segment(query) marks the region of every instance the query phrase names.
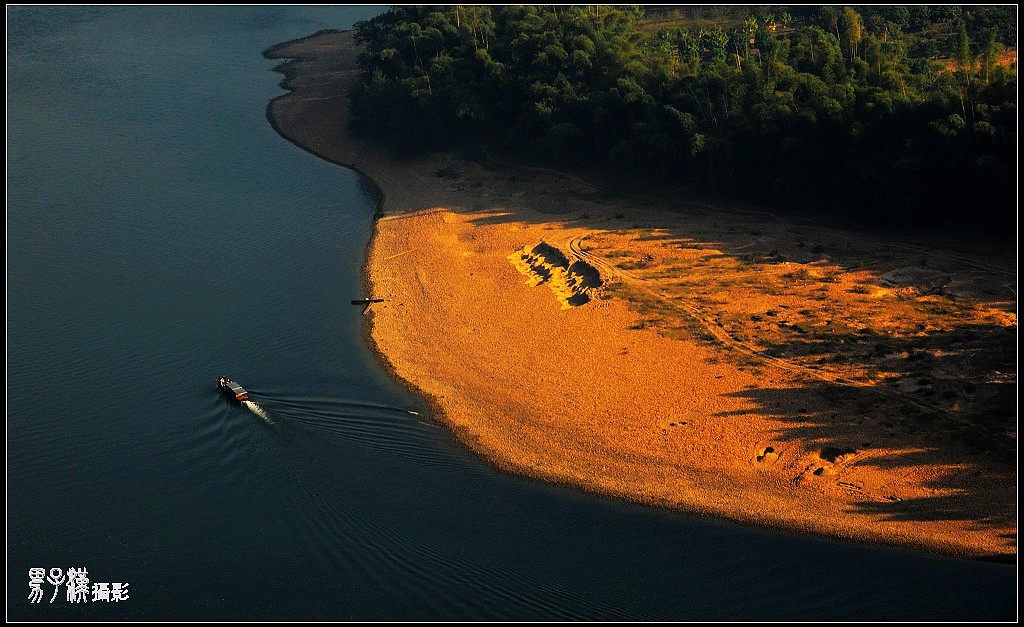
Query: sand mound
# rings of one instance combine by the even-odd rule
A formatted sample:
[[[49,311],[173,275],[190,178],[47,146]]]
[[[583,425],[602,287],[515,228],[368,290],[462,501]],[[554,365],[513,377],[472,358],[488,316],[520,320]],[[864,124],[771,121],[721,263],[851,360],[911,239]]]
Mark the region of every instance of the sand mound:
[[[592,291],[602,284],[599,271],[587,262],[575,258],[571,260],[558,248],[542,241],[533,246],[526,246],[507,257],[519,271],[527,277],[529,285],[536,286],[545,283],[549,285],[565,309],[585,304],[591,299]]]
[[[884,274],[879,277],[880,282],[883,286],[893,288],[902,288],[911,287],[922,293],[934,292],[942,288],[950,279],[949,275],[921,266],[910,266],[893,270]]]

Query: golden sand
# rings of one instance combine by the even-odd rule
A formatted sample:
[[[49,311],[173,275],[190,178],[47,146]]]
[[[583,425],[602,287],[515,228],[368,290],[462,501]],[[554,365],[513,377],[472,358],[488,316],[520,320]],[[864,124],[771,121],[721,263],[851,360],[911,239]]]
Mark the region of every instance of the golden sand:
[[[921,273],[920,249],[754,213],[741,214],[683,203],[670,212],[645,208],[646,201],[599,203],[587,182],[543,170],[464,162],[445,154],[403,163],[347,134],[343,93],[354,72],[351,34],[325,33],[278,48],[276,56],[300,58],[283,69],[294,92],[273,102],[269,114],[276,127],[292,141],[332,161],[353,165],[381,185],[386,216],[378,222],[367,260],[367,296],[386,299],[368,315],[371,340],[394,374],[433,401],[436,417],[449,425],[458,439],[505,470],[636,501],[763,525],[859,540],[902,545],[972,557],[1016,555],[1016,499],[1013,455],[993,454],[989,442],[1015,439],[1015,433],[996,433],[974,417],[1015,387],[1015,369],[964,390],[929,380],[886,385],[902,372],[890,364],[894,351],[913,361],[917,350],[939,365],[943,350],[920,339],[954,332],[968,320],[982,339],[1016,330],[1015,304],[1004,295],[994,298],[936,296],[928,287],[938,273],[946,290],[998,290],[1016,274],[996,260],[926,251],[931,261]],[[822,339],[836,336],[858,359],[823,359]],[[868,248],[859,264],[836,262],[833,256]]]

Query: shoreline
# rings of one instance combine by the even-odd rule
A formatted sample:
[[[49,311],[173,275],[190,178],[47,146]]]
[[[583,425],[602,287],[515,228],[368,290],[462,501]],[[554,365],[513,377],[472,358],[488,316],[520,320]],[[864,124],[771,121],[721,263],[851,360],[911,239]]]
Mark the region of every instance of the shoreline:
[[[416,353],[425,345],[405,344],[411,328],[398,310],[403,304],[369,311],[363,324],[363,336],[389,375],[425,401],[436,420],[448,426],[456,440],[500,470],[692,515],[713,516],[741,523],[855,541],[893,545],[962,557],[1015,563],[1016,549],[991,538],[996,532],[957,522],[902,524],[884,514],[848,513],[860,498],[819,484],[804,492],[791,486],[773,465],[782,455],[807,458],[807,452],[788,442],[777,454],[771,446],[746,454],[758,460],[708,460],[664,447],[653,451],[643,445],[658,441],[632,423],[610,427],[592,423],[596,435],[577,428],[587,411],[559,400],[566,412],[576,412],[569,423],[552,424],[553,405],[533,404],[470,384],[456,389],[432,373],[463,373],[464,364],[426,363]],[[365,249],[362,282],[366,297],[389,290],[414,307],[446,293],[455,274],[445,274],[465,257],[486,258],[486,266],[466,266],[487,277],[490,296],[499,296],[521,281],[497,250],[511,253],[526,233],[544,238],[549,230],[578,242],[587,237],[566,216],[565,206],[576,202],[559,193],[562,181],[547,179],[522,184],[517,173],[506,177],[513,185],[443,155],[432,160],[398,164],[378,148],[347,135],[345,108],[326,108],[323,102],[342,100],[336,91],[346,86],[345,77],[331,82],[312,80],[327,68],[351,78],[353,67],[337,70],[338,57],[315,52],[348,45],[341,58],[354,59],[350,31],[324,31],[272,47],[263,53],[266,58],[291,59],[273,68],[284,75],[281,86],[290,91],[274,98],[267,106],[267,120],[282,137],[314,155],[357,172],[377,192],[374,232]],[[620,299],[599,297],[590,309],[566,310],[565,316],[580,318],[580,328],[599,331],[644,354],[663,355],[665,349],[687,353],[693,361],[680,360],[682,371],[698,370],[706,376],[710,391],[692,391],[692,399],[715,415],[753,415],[743,402],[721,400],[768,381],[782,388],[793,382],[769,364],[760,366],[756,376],[722,364],[695,365],[697,360],[719,359],[713,350],[694,342],[671,345],[646,328],[619,334],[619,328],[634,329],[638,316]],[[707,422],[704,433],[735,453],[782,426],[780,420],[762,415],[738,437],[704,418],[679,423],[660,418],[656,428],[666,436],[680,425]],[[516,293],[529,301],[515,315],[544,326],[556,315],[542,287]],[[456,336],[450,316],[469,322],[487,317],[487,306],[466,305],[457,312],[429,312],[439,327]],[[382,275],[382,260],[415,252],[416,272],[407,267]],[[453,337],[437,354],[457,354],[449,349],[480,347],[465,337]],[[452,288],[460,306],[478,288],[463,282]],[[534,207],[491,207],[509,194]],[[441,287],[422,276],[423,268],[437,271],[447,285]],[[453,183],[441,173],[451,169],[473,170]],[[577,388],[600,392],[602,385],[576,377]],[[413,236],[420,247],[427,241],[438,244],[427,253],[409,247]],[[577,432],[557,443],[552,426]],[[574,327],[551,327],[552,338],[564,338]],[[838,476],[850,470],[837,464],[820,467]],[[558,376],[565,362],[555,358],[547,367]],[[875,478],[864,467],[856,470],[879,484],[892,477]],[[415,288],[430,294],[422,301],[409,299]],[[621,435],[638,439],[623,450]],[[612,323],[594,319],[599,308]],[[727,387],[715,383],[711,377],[732,381]],[[576,181],[578,189],[589,193],[586,181]],[[809,473],[804,485],[814,484],[816,473]],[[580,368],[593,368],[601,363],[581,363]],[[505,423],[490,416],[493,407]],[[660,398],[657,387],[646,398]],[[654,403],[649,413],[664,413]],[[549,447],[539,453],[528,445]],[[632,374],[640,386],[645,376]],[[578,362],[578,354],[561,356]],[[575,452],[563,444],[580,444]],[[719,452],[701,449],[710,458]]]
[[[381,187],[371,176],[360,170],[357,164],[339,161],[326,154],[315,150],[295,139],[284,130],[279,124],[278,119],[274,112],[280,101],[292,95],[294,89],[291,83],[295,76],[289,72],[287,67],[291,61],[284,61],[271,70],[280,73],[285,77],[279,82],[279,87],[288,91],[271,99],[266,106],[265,114],[269,124],[281,137],[302,150],[335,165],[352,170],[358,174],[364,183],[374,190],[376,198],[374,209],[374,218],[382,217],[385,200],[385,193]],[[343,34],[351,31],[335,29],[324,29],[305,37],[279,43],[263,51],[262,56],[269,60],[273,60],[285,58],[297,61],[310,60],[310,57],[303,57],[275,56],[281,50],[300,44],[308,39],[329,34]]]

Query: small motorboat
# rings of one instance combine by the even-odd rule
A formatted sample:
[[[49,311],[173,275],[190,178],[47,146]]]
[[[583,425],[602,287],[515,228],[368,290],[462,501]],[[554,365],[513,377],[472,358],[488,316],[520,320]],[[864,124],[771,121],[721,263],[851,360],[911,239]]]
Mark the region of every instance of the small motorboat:
[[[240,402],[249,400],[248,392],[243,387],[226,375],[221,375],[218,380],[218,387],[232,398]]]

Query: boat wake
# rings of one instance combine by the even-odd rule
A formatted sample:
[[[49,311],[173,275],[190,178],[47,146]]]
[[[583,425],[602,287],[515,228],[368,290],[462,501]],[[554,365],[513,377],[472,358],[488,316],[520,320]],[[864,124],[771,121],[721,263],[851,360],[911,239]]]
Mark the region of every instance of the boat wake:
[[[255,414],[264,419],[267,423],[274,424],[274,423],[269,414],[264,408],[254,401],[248,400],[242,402],[242,404]]]

